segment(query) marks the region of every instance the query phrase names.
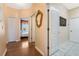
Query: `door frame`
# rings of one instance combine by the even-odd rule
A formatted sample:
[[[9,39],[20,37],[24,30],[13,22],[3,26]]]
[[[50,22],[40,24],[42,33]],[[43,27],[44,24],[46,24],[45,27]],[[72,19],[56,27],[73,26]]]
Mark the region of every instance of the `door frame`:
[[[35,36],[35,32],[32,32],[36,30],[32,28],[34,27],[35,29],[35,19],[34,17],[34,22],[32,21],[34,16],[36,16],[37,10],[35,10],[35,13],[34,11],[30,17],[29,15],[30,21],[29,19],[30,28],[29,26],[30,31],[30,35],[31,35],[29,39],[30,44],[31,42],[35,43],[35,37],[32,36]],[[34,40],[34,41],[33,42],[33,40]]]
[[[30,26],[31,28],[31,24],[30,20],[32,20],[28,17],[24,17],[28,19],[29,19],[28,22],[29,26],[28,31],[29,31],[28,36],[28,41],[29,43],[31,39],[29,38],[31,29]],[[19,17],[19,26],[20,32],[19,30],[20,36],[20,42],[21,40],[21,21]]]
[[[33,27],[32,27],[33,22],[32,22],[32,17],[34,17],[35,13],[28,17],[25,18],[30,19],[28,20],[28,24],[29,24],[29,34],[28,34],[28,42],[31,43],[33,38],[32,38],[32,31],[33,31]],[[20,32],[20,37],[21,37],[21,32]],[[21,28],[21,25],[20,25],[20,28]],[[20,24],[22,24],[20,23]],[[22,31],[20,30],[20,31]],[[20,39],[20,40],[22,40]]]
[[[54,7],[50,7],[50,5],[48,5],[49,7],[47,10],[47,55],[50,56],[49,53],[49,44],[50,46],[49,39],[50,41],[49,36],[49,35],[50,27],[49,29],[50,25],[49,27],[50,22],[49,24],[50,16],[50,11],[52,10],[56,10],[54,11],[60,12]]]
[[[49,57],[49,13],[50,9],[47,9],[48,18],[47,23],[48,24],[47,27],[47,54]]]

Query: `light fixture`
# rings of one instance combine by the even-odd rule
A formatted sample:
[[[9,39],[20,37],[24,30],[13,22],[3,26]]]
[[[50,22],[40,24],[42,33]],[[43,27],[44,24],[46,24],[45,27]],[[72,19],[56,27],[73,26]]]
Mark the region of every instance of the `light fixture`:
[[[27,9],[32,7],[32,3],[8,3],[7,5],[12,8],[21,9]]]

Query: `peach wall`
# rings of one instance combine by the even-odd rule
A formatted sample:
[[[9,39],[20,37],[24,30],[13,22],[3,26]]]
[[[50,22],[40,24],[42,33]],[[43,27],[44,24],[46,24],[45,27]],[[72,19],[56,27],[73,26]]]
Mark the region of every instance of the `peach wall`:
[[[21,9],[19,10],[7,7],[7,6],[5,3],[4,6],[5,20],[6,28],[6,33],[7,31],[6,36],[7,38],[7,32],[8,34],[7,29],[7,23],[8,17],[12,17],[10,16],[16,17],[17,31],[17,36],[19,40],[19,38],[20,34],[19,36],[20,32],[19,34],[20,29],[19,31],[20,23],[19,25],[20,21],[19,18],[23,18],[21,17],[25,18],[31,16],[33,12],[34,12],[39,9],[40,10],[43,12],[43,23],[41,27],[39,28],[38,29],[35,25],[36,29],[35,27],[35,36],[36,34],[35,39],[35,44],[36,48],[38,48],[41,52],[43,55],[47,55],[47,34],[46,30],[47,32],[46,28],[47,30],[46,24],[47,26],[46,22],[47,24],[47,20],[46,15],[47,17],[46,12],[46,5],[41,3],[37,3],[39,4],[33,4],[32,8],[28,9]],[[33,21],[35,21],[35,16],[33,16]]]
[[[0,20],[2,20],[0,23],[0,56],[4,55],[7,50],[6,45],[7,44],[6,41],[6,34],[5,36],[6,32],[5,29],[6,31],[5,27],[5,23],[4,14],[3,8],[3,4],[0,4]],[[2,27],[3,25],[3,29]]]
[[[16,39],[20,39],[19,37],[20,35],[19,36],[20,32],[20,18],[26,18],[32,15],[32,13],[34,9],[33,10],[34,6],[33,4],[32,7],[33,8],[25,9],[17,9],[8,7],[7,4],[4,4],[4,10],[6,22],[6,30],[7,28],[7,23],[8,17],[16,17],[17,30],[17,36],[18,38]],[[6,31],[8,34],[7,30]],[[19,25],[19,26],[18,27],[18,25]],[[18,32],[18,30],[19,30],[19,31]],[[7,38],[7,40],[8,40],[8,39]]]
[[[39,28],[36,26],[35,33],[36,37],[35,35],[35,45],[38,50],[43,54],[41,55],[47,55],[47,18],[46,7],[47,9],[46,4],[38,3],[39,4],[35,4],[35,10],[40,10],[43,14],[42,26]]]
[[[35,29],[35,39],[31,39],[36,42],[35,43],[36,48],[38,48],[41,52],[43,55],[47,55],[47,34],[46,30],[47,32],[46,28],[47,30],[46,26],[47,24],[46,25],[47,21],[46,15],[47,17],[46,12],[46,7],[47,9],[46,4],[40,3],[34,3],[33,5],[32,3],[32,8],[28,9],[22,9],[18,10],[20,11],[20,17],[28,17],[32,15],[36,10],[41,10],[43,13],[43,23],[41,28],[37,28],[35,25],[36,28]],[[35,21],[35,14],[32,18],[32,23],[33,21],[32,25],[34,25]],[[34,29],[34,26],[32,26],[33,27]],[[33,33],[34,33],[34,32],[33,31]]]
[[[20,20],[18,20],[22,17],[27,17],[31,15],[32,11],[32,9],[27,9],[29,10],[23,9],[24,10],[19,10],[12,8],[8,7],[7,4],[3,4],[1,5],[0,3],[0,6],[4,5],[2,6],[4,7],[0,7],[3,9],[4,15],[4,21],[3,19],[4,24],[5,32],[4,30],[4,35],[1,34],[0,37],[0,55],[3,55],[4,51],[5,52],[7,41],[8,43],[8,35],[7,37],[8,32],[7,27],[7,23],[8,17],[16,17],[16,21],[15,19],[17,26],[17,32],[16,30],[17,34],[17,41],[20,40]],[[2,36],[1,37],[1,35],[2,35]],[[4,44],[3,45],[3,43],[4,43]]]
[[[4,10],[3,8],[4,12],[5,22],[6,31],[7,43],[8,41],[8,33],[7,26],[8,22],[7,21],[9,17],[15,17],[15,21],[17,26],[17,31],[16,29],[17,35],[17,40],[16,41],[20,40],[20,33],[19,35],[20,27],[19,29],[20,24],[18,23],[20,23],[19,18],[19,11],[17,9],[11,8],[8,7],[7,4],[4,4]]]
[[[22,9],[18,10],[22,12],[20,12],[20,17],[28,17],[32,15],[32,13],[33,13],[37,10],[41,10],[43,13],[43,22],[41,27],[39,28],[38,29],[35,25],[36,28],[35,29],[35,44],[36,48],[38,48],[41,52],[43,55],[47,55],[47,35],[45,34],[47,34],[46,30],[47,32],[46,28],[47,30],[46,26],[47,20],[46,15],[47,17],[46,12],[46,5],[41,3],[37,3],[39,4],[33,4],[32,8],[28,9]],[[36,20],[34,19],[36,18],[32,19],[32,22]],[[34,24],[33,22],[32,25]],[[34,15],[33,17],[35,17]]]
[[[32,4],[32,7],[28,9],[22,9],[18,10],[20,11],[20,16],[21,18],[25,18],[31,16],[34,11],[35,6],[36,5]]]

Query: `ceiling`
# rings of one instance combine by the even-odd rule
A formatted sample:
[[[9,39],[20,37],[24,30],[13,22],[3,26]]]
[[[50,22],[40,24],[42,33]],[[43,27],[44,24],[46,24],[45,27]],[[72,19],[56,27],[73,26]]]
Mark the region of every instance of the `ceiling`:
[[[27,8],[27,9],[32,7],[32,3],[8,3],[7,5],[12,8],[21,9]]]
[[[69,10],[79,7],[79,3],[63,3],[64,6]]]
[[[8,3],[7,5],[12,8],[22,9],[25,8],[31,8],[32,7],[32,3]],[[68,10],[72,10],[71,9],[79,7],[79,3],[62,3]]]

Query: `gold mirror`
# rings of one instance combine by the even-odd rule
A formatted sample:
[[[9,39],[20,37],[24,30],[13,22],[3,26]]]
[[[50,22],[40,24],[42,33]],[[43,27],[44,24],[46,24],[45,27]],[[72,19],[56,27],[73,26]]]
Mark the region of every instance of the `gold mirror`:
[[[42,23],[43,15],[41,11],[39,9],[36,15],[36,23],[37,27],[41,27]]]

